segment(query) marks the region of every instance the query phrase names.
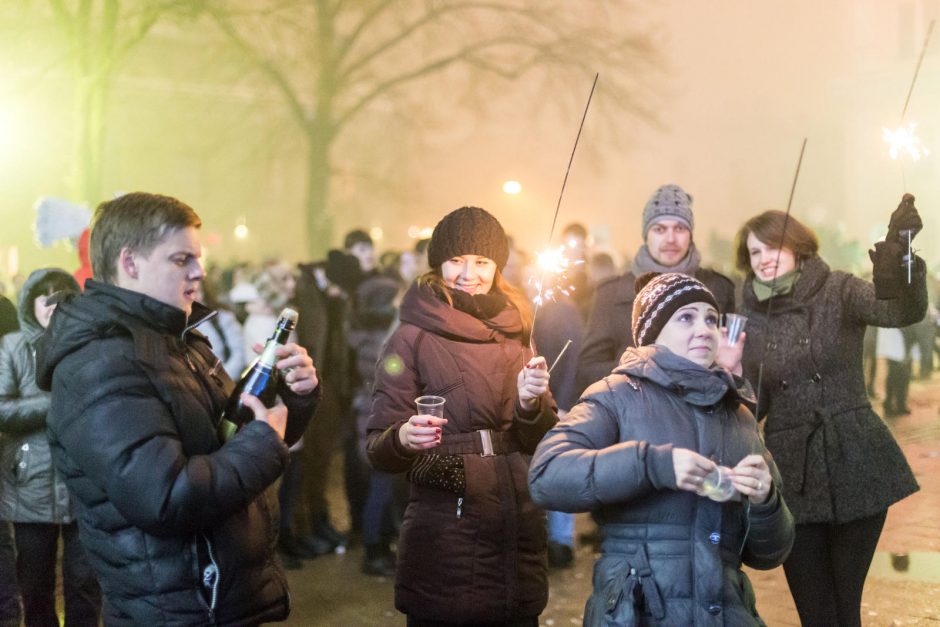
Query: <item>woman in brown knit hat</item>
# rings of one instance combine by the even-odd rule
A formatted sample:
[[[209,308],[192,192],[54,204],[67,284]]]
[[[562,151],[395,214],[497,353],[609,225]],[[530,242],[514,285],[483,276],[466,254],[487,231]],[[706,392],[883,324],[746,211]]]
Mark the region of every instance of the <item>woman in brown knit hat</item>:
[[[530,500],[526,484],[528,462],[536,444],[558,418],[548,390],[549,379],[544,360],[528,351],[532,317],[526,300],[501,277],[510,250],[501,224],[482,208],[464,207],[445,216],[436,226],[427,252],[431,269],[414,283],[401,301],[400,325],[389,340],[378,365],[367,438],[371,465],[385,472],[407,472],[412,491],[401,530],[396,578],[396,607],[407,615],[409,626],[457,624],[535,626],[548,598],[544,515]],[[425,394],[446,398],[442,418],[416,414],[415,399]]]

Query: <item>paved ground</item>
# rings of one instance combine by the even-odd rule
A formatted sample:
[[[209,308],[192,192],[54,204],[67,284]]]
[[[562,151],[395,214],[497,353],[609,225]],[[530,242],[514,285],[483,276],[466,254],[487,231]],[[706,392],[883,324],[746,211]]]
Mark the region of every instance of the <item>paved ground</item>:
[[[891,425],[921,485],[921,491],[890,509],[885,529],[865,589],[862,612],[864,626],[940,625],[940,414],[940,375],[936,374],[930,383],[914,382],[911,391],[911,415],[895,420]],[[358,572],[362,553],[354,548],[348,554],[327,556],[306,562],[303,569],[289,573],[295,606],[289,625],[351,625],[402,626],[405,620],[394,610],[392,580],[365,576]],[[579,547],[574,569],[552,572],[549,604],[540,621],[545,626],[580,625],[584,602],[589,594],[591,569],[595,557],[589,547]],[[765,572],[750,571],[757,595],[759,611],[770,627],[800,625],[782,572],[780,568]],[[581,519],[578,527],[588,527],[587,519]]]

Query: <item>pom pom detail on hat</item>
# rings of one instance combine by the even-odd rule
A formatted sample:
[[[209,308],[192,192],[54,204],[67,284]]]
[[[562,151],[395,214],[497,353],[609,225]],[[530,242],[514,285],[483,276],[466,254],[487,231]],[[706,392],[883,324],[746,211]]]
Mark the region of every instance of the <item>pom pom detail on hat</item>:
[[[718,303],[711,291],[702,283],[693,277],[678,273],[668,273],[662,274],[651,272],[638,276],[635,285],[637,292],[634,301],[632,320],[632,332],[635,345],[639,347],[654,343],[663,328],[677,310],[686,305],[698,302],[706,302],[719,311]]]
[[[462,207],[448,214],[435,226],[428,249],[428,262],[430,267],[437,268],[450,258],[463,255],[477,255],[486,257],[494,261],[501,272],[508,260],[509,250],[508,240],[504,230],[496,218],[483,209],[476,207]]]
[[[643,213],[643,237],[645,238],[651,226],[656,222],[662,219],[676,219],[685,223],[689,230],[693,230],[694,224],[694,217],[692,211],[692,197],[676,184],[667,184],[658,188],[646,203]]]

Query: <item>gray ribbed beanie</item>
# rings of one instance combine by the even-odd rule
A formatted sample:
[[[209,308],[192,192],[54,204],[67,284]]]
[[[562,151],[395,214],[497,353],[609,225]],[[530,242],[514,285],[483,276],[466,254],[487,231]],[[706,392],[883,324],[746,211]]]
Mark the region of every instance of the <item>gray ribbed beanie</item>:
[[[694,226],[694,219],[692,211],[692,197],[676,184],[667,184],[658,188],[647,202],[643,212],[643,234],[644,240],[653,223],[661,219],[675,219],[684,222],[691,232]]]

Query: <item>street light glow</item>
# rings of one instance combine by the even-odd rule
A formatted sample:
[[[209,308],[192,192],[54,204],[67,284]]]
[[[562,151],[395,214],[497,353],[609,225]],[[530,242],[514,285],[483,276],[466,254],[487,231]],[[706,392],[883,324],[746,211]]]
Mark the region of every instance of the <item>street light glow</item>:
[[[503,183],[502,189],[506,194],[513,195],[517,195],[521,192],[522,186],[520,182],[513,180],[508,180]]]

